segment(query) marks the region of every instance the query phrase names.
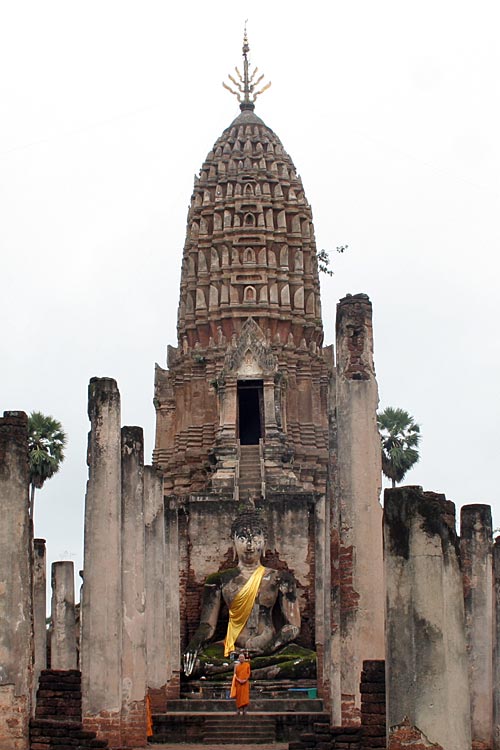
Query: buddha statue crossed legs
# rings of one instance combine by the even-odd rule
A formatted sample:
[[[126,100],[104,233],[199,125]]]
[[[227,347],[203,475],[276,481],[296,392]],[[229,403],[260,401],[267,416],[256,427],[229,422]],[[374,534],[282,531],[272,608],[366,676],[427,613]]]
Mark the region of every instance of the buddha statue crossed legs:
[[[296,581],[291,573],[264,567],[261,562],[265,543],[265,526],[258,512],[251,509],[240,514],[233,523],[231,533],[237,559],[237,567],[211,575],[205,580],[200,623],[184,652],[184,672],[188,676],[199,671],[198,658],[215,633],[222,602],[226,602],[229,612],[229,620],[223,656],[227,657],[236,649],[244,649],[253,658],[258,656],[272,654],[293,641],[300,632],[301,618],[296,592]],[[273,610],[279,609],[282,626],[277,631],[273,623]]]

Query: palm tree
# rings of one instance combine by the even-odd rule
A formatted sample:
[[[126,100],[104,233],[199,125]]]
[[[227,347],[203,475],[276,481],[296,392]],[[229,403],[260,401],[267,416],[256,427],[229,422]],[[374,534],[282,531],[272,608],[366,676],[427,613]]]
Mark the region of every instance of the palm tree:
[[[35,488],[40,489],[46,480],[53,476],[59,469],[60,465],[64,459],[64,448],[66,444],[67,438],[60,422],[50,416],[46,416],[39,412],[32,412],[28,421],[29,434],[28,439],[29,453],[30,491],[30,519],[33,521]]]
[[[381,438],[382,456],[382,471],[392,482],[392,487],[401,482],[407,472],[419,459],[418,445],[420,440],[420,427],[408,412],[399,408],[388,407],[376,416]]]

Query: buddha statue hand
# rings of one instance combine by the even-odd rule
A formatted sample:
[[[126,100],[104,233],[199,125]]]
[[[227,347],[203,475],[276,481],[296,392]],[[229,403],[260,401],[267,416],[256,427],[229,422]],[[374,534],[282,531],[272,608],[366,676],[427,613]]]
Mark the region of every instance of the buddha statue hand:
[[[198,653],[198,648],[193,650],[188,650],[184,653],[183,658],[183,666],[184,672],[186,676],[190,676],[193,671],[196,661]]]
[[[194,670],[199,652],[201,651],[213,633],[213,627],[208,623],[202,621],[188,644],[183,656],[183,666],[185,675],[190,676]]]
[[[292,624],[285,624],[281,629],[275,636],[273,640],[271,648],[271,653],[277,650],[283,646],[293,641],[298,635],[300,631],[300,628]]]

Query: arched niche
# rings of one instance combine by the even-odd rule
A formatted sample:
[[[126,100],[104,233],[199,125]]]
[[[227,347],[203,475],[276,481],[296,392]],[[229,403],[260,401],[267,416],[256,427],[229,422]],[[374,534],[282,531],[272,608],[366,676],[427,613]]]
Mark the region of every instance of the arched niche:
[[[217,249],[215,247],[211,247],[211,270],[219,270],[220,265],[219,262],[219,257]]]
[[[255,263],[255,251],[251,248],[246,248],[244,251],[244,263]]]
[[[218,308],[219,304],[219,295],[218,288],[214,285],[210,285],[209,294],[209,305],[210,309]]]
[[[204,291],[201,289],[197,289],[196,292],[196,308],[197,310],[204,309],[207,307],[206,302]]]
[[[256,290],[254,286],[248,285],[250,286],[245,287],[244,292],[244,302],[248,304],[255,304],[257,299]]]

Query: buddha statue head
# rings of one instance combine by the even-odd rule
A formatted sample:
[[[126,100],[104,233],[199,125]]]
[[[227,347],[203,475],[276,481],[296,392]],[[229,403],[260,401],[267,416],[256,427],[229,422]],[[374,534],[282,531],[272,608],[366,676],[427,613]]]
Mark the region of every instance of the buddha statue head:
[[[233,542],[239,565],[250,567],[254,565],[258,565],[264,552],[267,530],[265,522],[260,512],[252,506],[250,506],[238,514],[233,523],[231,529],[231,538]]]

